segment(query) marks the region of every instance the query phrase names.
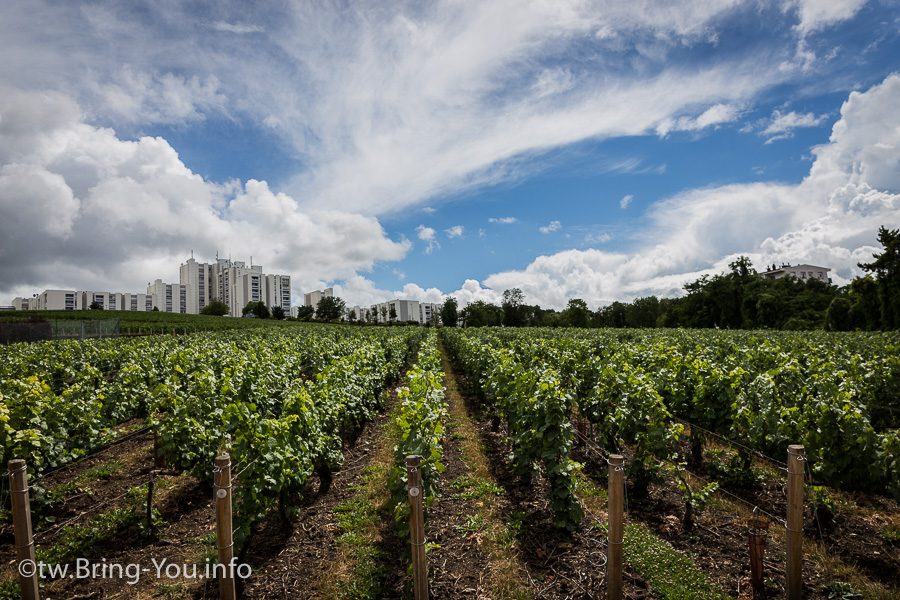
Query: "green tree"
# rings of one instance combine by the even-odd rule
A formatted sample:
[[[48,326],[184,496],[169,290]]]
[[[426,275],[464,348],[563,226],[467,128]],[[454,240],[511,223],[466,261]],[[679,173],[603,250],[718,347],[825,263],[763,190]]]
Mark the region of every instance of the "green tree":
[[[585,301],[578,298],[568,300],[567,308],[562,312],[561,319],[563,324],[570,327],[577,327],[584,328],[590,326],[591,314]]]
[[[89,306],[89,310],[103,310],[103,306],[98,302],[97,301],[93,301]]]
[[[874,261],[867,263],[860,263],[858,266],[865,271],[874,274],[877,282],[882,327],[886,329],[894,329],[900,327],[900,229],[891,230],[883,226],[878,230],[878,240],[884,248],[883,252],[873,254]]]
[[[510,327],[520,327],[526,324],[525,312],[526,306],[524,305],[525,295],[519,288],[513,288],[504,291],[501,307],[503,312],[502,325]]]
[[[257,302],[251,301],[246,304],[242,311],[242,315],[245,316],[252,313],[256,318],[265,319],[270,318],[271,314],[267,306],[262,302]]]
[[[201,309],[201,315],[223,316],[229,314],[229,308],[227,304],[219,300],[212,300]]]
[[[298,307],[297,313],[297,319],[301,321],[310,321],[314,317],[315,313],[315,309],[311,306],[304,306],[306,305]]]
[[[383,305],[379,307],[380,316],[381,316],[380,322],[385,324],[388,320],[388,309],[386,305]]]
[[[651,328],[656,326],[659,314],[660,304],[658,298],[654,296],[649,296],[634,300],[626,311],[625,317],[626,325],[629,327]]]
[[[325,296],[320,299],[315,310],[315,318],[320,321],[335,321],[343,318],[345,307],[345,302],[341,298],[333,296]]]
[[[389,319],[391,323],[392,324],[396,322],[398,316],[397,313],[395,305],[392,302],[389,306]]]
[[[881,323],[880,304],[877,281],[871,276],[854,278],[849,287],[848,296],[851,303],[851,310],[850,315],[853,328],[870,331],[878,329]]]
[[[457,325],[458,317],[458,305],[457,301],[453,296],[446,299],[441,308],[440,313],[441,320],[444,326],[450,327],[454,327]]]
[[[465,327],[499,326],[502,322],[503,312],[501,307],[484,301],[478,300],[466,306],[462,312],[462,319]]]
[[[271,315],[273,319],[281,320],[285,319],[286,315],[284,310],[280,305],[276,305],[271,308]]]
[[[849,299],[845,297],[835,297],[831,302],[827,310],[826,317],[826,328],[833,331],[848,331],[852,328],[851,313],[851,303]]]

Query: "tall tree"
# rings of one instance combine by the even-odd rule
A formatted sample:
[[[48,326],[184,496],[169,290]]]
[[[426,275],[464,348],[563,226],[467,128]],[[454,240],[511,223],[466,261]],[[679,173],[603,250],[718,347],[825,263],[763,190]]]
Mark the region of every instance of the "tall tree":
[[[345,302],[341,298],[334,296],[325,296],[320,299],[317,305],[315,315],[317,320],[322,321],[335,321],[340,319],[344,316]]]
[[[886,329],[894,329],[900,327],[900,229],[891,230],[883,226],[878,230],[878,240],[884,248],[883,252],[873,254],[874,261],[867,263],[860,263],[858,266],[867,272],[874,273],[877,281],[882,326]]]
[[[444,326],[450,327],[454,327],[457,325],[458,317],[458,305],[457,300],[453,297],[448,297],[444,302],[441,308],[440,313],[441,320]]]
[[[524,307],[525,296],[521,289],[517,288],[513,288],[504,291],[501,307],[503,312],[503,325],[510,327],[519,327],[525,325],[525,305]]]
[[[590,325],[591,313],[585,301],[578,298],[568,300],[567,308],[562,312],[562,320],[564,325],[571,327],[587,327]]]

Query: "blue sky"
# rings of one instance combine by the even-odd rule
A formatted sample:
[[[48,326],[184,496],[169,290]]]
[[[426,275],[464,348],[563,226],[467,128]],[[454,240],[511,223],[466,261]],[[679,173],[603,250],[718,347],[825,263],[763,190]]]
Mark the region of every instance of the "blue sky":
[[[244,3],[8,2],[0,8],[0,92],[0,203],[5,225],[0,227],[0,294],[13,295],[61,287],[138,291],[151,278],[177,279],[177,266],[192,249],[203,259],[221,251],[294,276],[296,295],[332,283],[353,304],[403,295],[437,302],[445,296],[493,300],[508,287],[521,287],[530,300],[558,308],[570,297],[583,297],[593,306],[647,294],[676,295],[685,281],[723,269],[735,255],[748,254],[760,265],[773,261],[814,262],[831,267],[838,284],[857,274],[855,264],[873,251],[878,224],[897,225],[900,80],[900,4],[895,1],[795,0],[745,3],[719,2],[550,3],[506,2],[317,6],[297,2]]]

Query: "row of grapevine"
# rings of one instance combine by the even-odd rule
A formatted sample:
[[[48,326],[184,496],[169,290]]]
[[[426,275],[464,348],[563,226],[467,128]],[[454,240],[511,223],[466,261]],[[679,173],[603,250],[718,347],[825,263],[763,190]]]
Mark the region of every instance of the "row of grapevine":
[[[514,470],[525,479],[531,478],[540,467],[547,478],[550,489],[550,502],[557,526],[570,529],[580,523],[583,511],[575,495],[575,484],[572,476],[575,465],[568,456],[574,439],[570,416],[572,397],[566,388],[559,370],[536,354],[518,353],[511,349],[483,344],[461,332],[445,330],[444,338],[452,356],[461,366],[468,380],[485,401],[487,410],[495,417],[506,421],[512,449],[511,458]]]
[[[404,386],[397,389],[397,405],[391,425],[393,438],[397,440],[394,452],[395,458],[391,476],[392,497],[396,522],[404,527],[408,520],[407,479],[405,460],[407,456],[416,455],[421,457],[419,465],[423,482],[425,506],[430,506],[434,499],[437,479],[444,469],[442,461],[447,409],[445,397],[445,388],[436,334],[432,331],[427,335],[420,348],[416,362],[406,373]]]

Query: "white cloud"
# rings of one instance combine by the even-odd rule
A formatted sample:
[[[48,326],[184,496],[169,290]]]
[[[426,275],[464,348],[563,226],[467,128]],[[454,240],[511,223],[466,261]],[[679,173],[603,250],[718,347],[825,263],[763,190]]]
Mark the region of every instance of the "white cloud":
[[[634,198],[633,194],[627,194],[621,198],[619,204],[621,209],[625,209],[629,207]]]
[[[799,14],[800,22],[796,28],[804,35],[820,30],[837,23],[852,18],[865,4],[867,0],[797,0],[788,3],[795,7]]]
[[[262,27],[257,25],[253,25],[241,23],[231,23],[219,20],[213,23],[212,28],[218,31],[233,33],[237,34],[260,33],[266,30]]]
[[[113,130],[86,125],[76,104],[62,95],[25,92],[7,88],[0,93],[0,215],[0,291],[37,291],[45,287],[56,287],[141,292],[154,277],[177,281],[177,266],[193,248],[199,258],[212,259],[217,251],[260,263],[270,272],[291,272],[297,292],[326,279],[343,277],[371,268],[378,261],[394,261],[405,257],[411,243],[390,241],[376,218],[332,210],[303,211],[293,197],[271,191],[266,182],[252,180],[217,184],[206,181],[185,166],[173,148],[162,138],[143,137],[131,142],[120,139]]]
[[[561,225],[560,221],[556,220],[552,220],[548,225],[539,227],[539,231],[543,234],[547,234],[555,232],[560,230],[562,226]]]
[[[798,113],[794,111],[784,112],[776,109],[773,113],[765,128],[760,133],[761,136],[768,138],[766,144],[791,137],[794,129],[801,128],[816,127],[826,122],[828,118],[828,114],[818,115],[818,116],[811,112],[805,113]]]
[[[507,224],[512,224],[517,222],[517,217],[492,217],[488,219],[488,223]]]
[[[735,121],[740,117],[742,110],[739,106],[721,103],[713,105],[697,116],[683,116],[676,118],[666,118],[655,128],[659,136],[665,136],[672,132],[679,131],[697,131]]]
[[[421,240],[426,242],[425,254],[431,254],[435,249],[439,249],[440,245],[436,238],[436,233],[435,229],[420,224],[416,229],[417,237]]]
[[[453,238],[462,237],[464,233],[464,226],[460,225],[456,225],[449,228],[445,230],[445,234],[446,234],[448,238]]]
[[[0,6],[0,80],[23,88],[61,90],[76,99],[95,123],[130,126],[138,132],[148,123],[186,123],[213,115],[243,123],[248,119],[285,141],[297,167],[284,188],[305,206],[381,215],[477,186],[529,175],[537,155],[576,142],[680,128],[697,129],[723,123],[761,91],[794,75],[776,68],[793,49],[786,40],[765,52],[711,55],[705,47],[731,19],[747,18],[738,1],[609,3],[555,2],[437,2],[426,5],[391,5],[390,9],[360,4],[339,12],[301,3],[279,3],[247,23],[244,3],[218,2],[213,20],[201,20],[189,5],[153,3],[139,16],[125,2],[88,5],[34,0],[26,12],[7,2]],[[265,31],[265,35],[224,35],[196,36],[198,25],[231,34]],[[668,61],[670,52],[690,52],[696,60]]]
[[[584,239],[586,243],[597,243],[601,244],[606,243],[612,240],[612,235],[607,232],[602,232],[598,234],[587,234]]]
[[[651,207],[645,215],[645,227],[632,252],[607,252],[594,249],[565,251],[535,258],[525,269],[492,274],[481,285],[471,281],[461,295],[467,298],[489,298],[510,287],[520,287],[529,299],[544,306],[563,307],[568,298],[583,297],[593,305],[651,294],[672,296],[681,293],[683,284],[703,275],[721,272],[740,254],[749,255],[759,268],[770,262],[809,262],[830,267],[836,284],[844,284],[860,272],[855,263],[868,259],[877,248],[876,233],[879,226],[897,224],[900,213],[900,128],[895,107],[900,103],[900,75],[893,75],[867,91],[850,93],[828,143],[814,149],[815,160],[807,177],[800,184],[761,183],[739,184],[685,191]]]

